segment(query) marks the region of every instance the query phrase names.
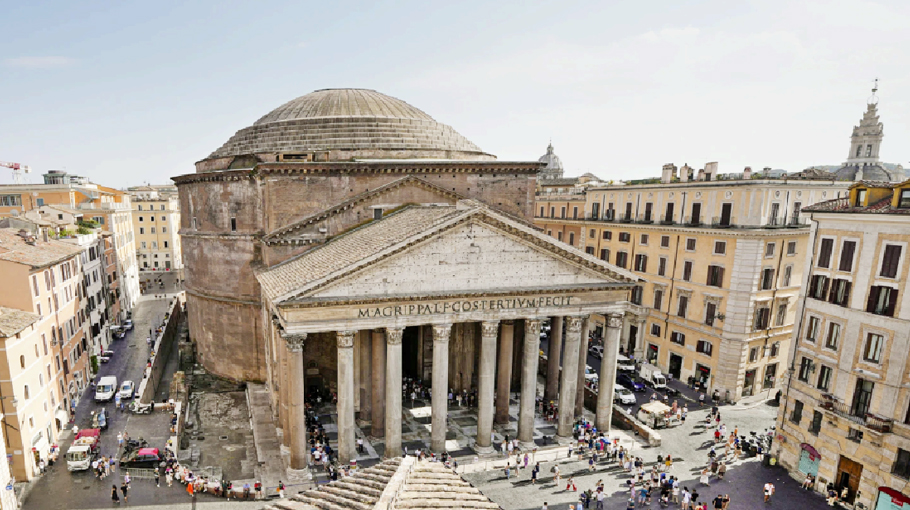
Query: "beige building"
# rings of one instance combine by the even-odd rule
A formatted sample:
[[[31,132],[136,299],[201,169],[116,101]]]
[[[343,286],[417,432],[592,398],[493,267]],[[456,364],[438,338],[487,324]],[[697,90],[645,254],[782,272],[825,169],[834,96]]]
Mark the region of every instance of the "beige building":
[[[179,233],[180,223],[179,201],[176,191],[172,192],[151,186],[130,188],[129,192],[131,197],[133,229],[136,237],[136,253],[139,272],[181,271],[183,266]]]
[[[800,209],[817,202],[845,195],[849,183],[806,180],[753,179],[749,168],[743,176],[718,176],[716,162],[697,172],[685,165],[678,177],[675,165],[664,165],[662,178],[628,184],[538,193],[534,220],[546,234],[635,273],[647,281],[632,293],[632,302],[645,307],[643,313],[626,315],[623,333],[623,352],[655,364],[672,377],[699,384],[710,393],[717,389],[720,397],[731,401],[778,387],[792,330],[808,238],[808,225]]]
[[[19,481],[29,480],[35,476],[39,459],[47,459],[51,446],[58,441],[58,435],[68,421],[70,411],[89,383],[88,362],[89,342],[84,331],[88,322],[83,306],[83,275],[81,267],[81,247],[14,229],[0,229],[0,281],[4,282],[4,292],[0,294],[0,339],[3,343],[0,358],[0,408],[5,419],[6,453],[11,456],[12,475]]]
[[[807,473],[817,476],[817,489],[823,491],[830,482],[840,492],[847,487],[849,502],[860,502],[867,507],[894,499],[910,505],[910,307],[908,249],[910,245],[910,181],[899,184],[877,181],[860,181],[851,186],[848,196],[826,201],[804,209],[812,221],[808,250],[802,258],[804,267],[797,325],[792,335],[793,347],[788,380],[780,410],[776,451],[782,465],[801,481]]]

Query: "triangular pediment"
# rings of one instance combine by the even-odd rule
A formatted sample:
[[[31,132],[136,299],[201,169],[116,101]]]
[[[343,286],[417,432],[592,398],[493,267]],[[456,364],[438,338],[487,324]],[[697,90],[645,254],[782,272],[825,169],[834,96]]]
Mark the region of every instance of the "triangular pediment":
[[[454,204],[465,197],[455,192],[441,187],[415,176],[407,176],[393,181],[377,188],[357,195],[332,207],[297,220],[288,225],[276,229],[265,236],[262,241],[268,244],[297,244],[303,239],[314,239],[320,242],[327,237],[335,235],[366,219],[372,219],[372,207],[380,205],[392,208],[407,204]]]
[[[355,232],[258,275],[266,294],[275,302],[310,300],[351,300],[402,295],[418,296],[423,295],[489,293],[508,291],[522,292],[585,288],[627,287],[638,279],[635,275],[606,263],[552,238],[529,226],[472,201],[460,201],[458,207],[414,207]]]

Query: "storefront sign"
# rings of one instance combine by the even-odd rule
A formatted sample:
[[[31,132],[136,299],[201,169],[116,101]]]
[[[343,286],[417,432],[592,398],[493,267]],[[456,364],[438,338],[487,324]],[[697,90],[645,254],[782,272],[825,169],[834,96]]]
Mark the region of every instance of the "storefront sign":
[[[910,510],[910,497],[909,497],[894,489],[883,487],[879,487],[879,490],[875,510]]]

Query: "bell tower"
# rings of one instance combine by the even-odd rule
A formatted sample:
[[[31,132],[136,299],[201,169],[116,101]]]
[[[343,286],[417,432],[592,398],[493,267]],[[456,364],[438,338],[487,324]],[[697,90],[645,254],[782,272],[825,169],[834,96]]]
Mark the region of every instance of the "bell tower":
[[[878,79],[876,79],[872,90],[872,94],[867,101],[867,109],[862,118],[859,125],[854,127],[851,139],[850,151],[845,165],[857,166],[876,165],[879,161],[879,151],[883,136],[883,126],[879,119],[877,108],[878,98],[876,94],[878,87]]]

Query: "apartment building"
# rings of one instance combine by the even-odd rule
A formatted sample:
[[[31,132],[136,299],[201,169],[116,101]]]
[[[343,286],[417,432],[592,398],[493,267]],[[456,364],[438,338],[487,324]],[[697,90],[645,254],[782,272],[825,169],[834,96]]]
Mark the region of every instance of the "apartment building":
[[[103,229],[111,232],[118,267],[117,272],[121,279],[120,283],[119,306],[122,316],[117,319],[123,319],[136,303],[140,294],[135,238],[133,230],[130,197],[128,193],[89,182],[86,178],[59,171],[51,171],[44,175],[44,184],[0,185],[0,218],[26,216],[44,227],[67,228],[58,224],[62,220],[66,225],[81,214],[83,220],[90,220]],[[38,218],[30,218],[34,213],[38,210]],[[56,219],[58,215],[63,215],[63,219]]]
[[[144,186],[129,189],[133,208],[132,213],[133,229],[136,235],[137,253],[137,260],[139,271],[157,272],[162,271],[182,270],[183,266],[179,233],[180,218],[179,203],[176,191],[172,193],[158,187]]]
[[[107,348],[111,341],[109,316],[106,304],[106,295],[104,288],[106,275],[103,262],[104,242],[99,230],[84,234],[76,234],[59,240],[82,248],[81,259],[81,265],[84,281],[83,290],[85,297],[83,309],[87,321],[86,334],[90,340],[90,345],[89,349],[92,355],[100,355],[101,351]]]
[[[664,165],[661,178],[638,183],[538,193],[534,221],[549,235],[642,276],[647,282],[632,293],[633,304],[642,305],[642,313],[626,315],[622,339],[622,352],[655,364],[673,377],[691,382],[730,401],[777,388],[784,373],[810,228],[800,209],[820,201],[845,196],[850,183],[824,180],[753,179],[749,168],[743,174],[719,176],[716,163],[708,163],[702,171],[683,166],[678,177],[675,165]]]
[[[105,277],[102,283],[104,291],[106,315],[111,322],[111,325],[117,325],[121,324],[121,307],[120,309],[121,297],[120,282],[117,271],[118,269],[117,257],[114,249],[114,241],[113,234],[106,231],[102,231],[101,235],[103,243],[103,253],[101,261]]]
[[[6,448],[13,476],[18,480],[29,480],[36,475],[38,461],[47,456],[89,381],[87,357],[88,341],[84,332],[87,321],[82,305],[84,299],[81,260],[82,248],[52,239],[43,232],[37,237],[25,229],[0,229],[0,279],[4,284],[4,292],[0,294],[0,324],[4,324],[0,340],[4,342],[0,351],[0,410],[5,418]]]
[[[803,210],[812,220],[808,249],[803,259],[807,271],[803,274],[798,327],[793,331],[791,363],[778,420],[776,451],[781,464],[802,481],[806,474],[816,475],[818,491],[833,483],[839,493],[847,487],[849,503],[859,502],[870,508],[900,508],[910,504],[910,320],[910,301],[908,251],[910,244],[910,180],[899,184],[877,181],[859,181],[850,187],[848,196],[827,200]],[[883,505],[893,501],[896,506]]]

